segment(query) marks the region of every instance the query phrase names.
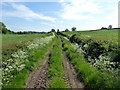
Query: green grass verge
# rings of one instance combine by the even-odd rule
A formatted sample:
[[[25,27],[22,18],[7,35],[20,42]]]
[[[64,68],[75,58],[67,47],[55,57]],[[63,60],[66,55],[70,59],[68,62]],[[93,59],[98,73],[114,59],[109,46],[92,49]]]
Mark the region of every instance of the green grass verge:
[[[68,87],[63,78],[64,78],[64,71],[62,63],[63,62],[62,59],[62,51],[61,42],[59,37],[56,37],[56,38],[53,49],[52,55],[50,59],[50,66],[48,75],[49,81],[49,87],[52,88],[67,88]]]
[[[0,90],[2,89],[2,68],[0,68]]]

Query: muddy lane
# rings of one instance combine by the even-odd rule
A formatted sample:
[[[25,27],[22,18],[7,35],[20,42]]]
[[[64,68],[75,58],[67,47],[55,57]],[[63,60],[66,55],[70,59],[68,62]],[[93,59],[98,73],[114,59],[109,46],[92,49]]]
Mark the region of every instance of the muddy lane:
[[[51,54],[51,52],[53,50],[48,51],[50,52],[47,52],[45,59],[42,61],[44,61],[43,64],[34,71],[33,71],[29,77],[26,87],[27,88],[44,88],[42,89],[47,88],[48,88],[47,82],[48,78],[47,76],[48,74],[49,63],[48,65]]]
[[[67,82],[70,88],[80,88],[84,89],[84,84],[81,82],[80,81],[78,78],[78,76],[72,64],[70,64],[68,58],[67,59],[66,54],[63,50],[62,52],[63,56],[63,64],[66,78],[66,82]]]

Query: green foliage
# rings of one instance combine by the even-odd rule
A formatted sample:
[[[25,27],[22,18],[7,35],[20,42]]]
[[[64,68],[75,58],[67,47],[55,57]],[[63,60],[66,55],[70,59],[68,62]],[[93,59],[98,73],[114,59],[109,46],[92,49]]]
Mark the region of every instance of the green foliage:
[[[0,89],[2,89],[2,69],[0,67]]]
[[[109,66],[111,62],[112,62],[116,63],[116,69],[117,68],[119,67],[120,63],[120,58],[119,60],[120,54],[119,56],[120,50],[119,52],[120,48],[120,47],[118,47],[117,34],[118,30],[103,30],[101,31],[90,31],[72,32],[66,33],[65,32],[63,33],[61,35],[65,36],[68,37],[69,37],[69,38],[72,43],[76,43],[78,44],[80,49],[81,49],[81,51],[84,55],[85,58],[90,59],[94,59],[95,62],[98,62],[95,60],[99,60],[101,59],[100,56],[102,55],[103,57],[106,56],[110,57],[109,61],[109,63],[110,61]],[[103,34],[105,33],[110,33],[108,34]],[[110,36],[115,36],[113,37]],[[104,37],[105,39],[102,38]],[[64,33],[66,34],[64,35],[64,34]],[[109,36],[109,40],[108,38]],[[111,56],[110,54],[111,52]],[[119,62],[117,63],[115,62]],[[88,61],[89,63],[89,60]]]
[[[25,44],[26,46],[21,47],[17,50],[16,51],[11,53],[10,55],[11,56],[5,59],[4,57],[2,64],[3,66],[3,87],[6,88],[10,87],[14,88],[19,87],[19,88],[23,88],[26,82],[27,78],[30,73],[30,71],[34,70],[36,68],[42,64],[43,63],[37,63],[45,57],[45,54],[52,44],[52,38],[54,38],[54,34],[53,36],[46,37],[44,38],[39,38],[37,41],[36,39],[32,42],[28,42]],[[42,41],[40,40],[42,39]],[[24,79],[23,77],[24,75]]]
[[[51,29],[51,32],[56,32],[55,29]]]
[[[76,27],[74,27],[73,26],[72,31],[76,31]]]
[[[7,29],[5,24],[2,22],[0,22],[0,33],[5,34],[14,34],[14,32]]]
[[[108,73],[112,74],[117,77],[118,76],[117,74],[119,73],[120,61],[120,50],[117,44],[114,44],[113,42],[98,40],[94,40],[90,38],[83,37],[82,35],[79,36],[75,34],[74,34],[70,37],[70,41],[73,43],[76,43],[80,46],[76,46],[78,47],[76,48],[78,52],[82,52],[84,56],[84,58],[88,59],[86,61],[90,63],[91,66],[96,68],[103,72],[110,72]],[[70,53],[69,57],[71,55]],[[70,60],[72,58],[71,56]],[[72,56],[74,57],[73,54]]]
[[[97,69],[93,67],[88,63],[86,61],[84,58],[82,53],[78,52],[73,48],[71,44],[66,41],[64,41],[64,47],[66,51],[68,58],[70,58],[71,62],[74,66],[77,72],[79,73],[80,77],[82,77],[85,85],[89,88],[120,88],[119,86],[119,82],[120,82],[118,79],[118,76],[114,75],[115,74],[110,74],[106,72],[102,72]]]
[[[62,63],[62,58],[61,54],[62,56],[62,51],[60,39],[58,36],[55,41],[55,43],[53,47],[52,55],[50,59],[50,66],[48,75],[49,81],[50,79],[49,86],[51,88],[67,88],[67,84],[66,86],[65,82],[63,78],[64,76],[64,71]]]
[[[50,88],[63,88],[61,89],[66,88],[67,88],[67,86],[64,81],[63,78],[59,77],[54,77],[51,82],[53,83],[50,83]]]

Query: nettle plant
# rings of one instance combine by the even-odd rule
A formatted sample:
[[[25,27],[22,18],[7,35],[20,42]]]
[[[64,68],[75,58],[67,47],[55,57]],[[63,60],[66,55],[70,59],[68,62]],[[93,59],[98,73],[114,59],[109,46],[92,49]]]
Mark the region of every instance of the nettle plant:
[[[2,74],[3,78],[3,83],[4,85],[8,85],[13,78],[14,78],[17,73],[18,73],[26,67],[26,62],[30,62],[29,61],[28,59],[30,54],[29,55],[29,50],[33,50],[38,48],[41,47],[42,47],[50,42],[52,39],[52,38],[56,37],[53,35],[48,37],[37,39],[36,39],[32,42],[27,42],[26,45],[26,49],[25,47],[21,47],[23,48],[18,50],[17,51],[12,54],[11,53],[11,58],[7,59],[8,60],[3,60],[2,64],[3,72],[3,76]]]

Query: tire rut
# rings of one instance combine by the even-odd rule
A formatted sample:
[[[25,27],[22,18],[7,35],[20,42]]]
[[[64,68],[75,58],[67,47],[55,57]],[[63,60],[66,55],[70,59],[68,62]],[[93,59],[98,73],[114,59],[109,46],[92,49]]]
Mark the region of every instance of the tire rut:
[[[52,49],[51,49],[46,53],[45,57],[46,56],[44,60],[42,61],[44,61],[42,66],[39,66],[36,70],[32,72],[28,80],[28,82],[26,86],[26,88],[41,88],[42,89],[43,88],[44,89],[48,87],[47,83],[48,81],[47,82],[48,78],[47,75],[48,75],[49,61],[51,54]]]
[[[78,78],[78,76],[72,64],[70,64],[68,58],[67,59],[66,54],[63,50],[62,52],[63,56],[63,64],[65,73],[66,81],[69,87],[72,88],[83,88],[83,90],[84,90],[84,84],[81,82],[80,81]]]

